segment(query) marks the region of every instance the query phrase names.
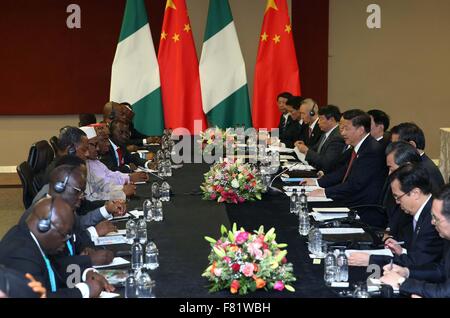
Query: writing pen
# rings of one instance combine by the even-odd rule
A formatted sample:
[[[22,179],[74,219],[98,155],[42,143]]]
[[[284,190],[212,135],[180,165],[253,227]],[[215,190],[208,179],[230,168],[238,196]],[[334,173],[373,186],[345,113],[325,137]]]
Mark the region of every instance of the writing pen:
[[[393,267],[393,257],[390,262],[390,271],[392,271]]]

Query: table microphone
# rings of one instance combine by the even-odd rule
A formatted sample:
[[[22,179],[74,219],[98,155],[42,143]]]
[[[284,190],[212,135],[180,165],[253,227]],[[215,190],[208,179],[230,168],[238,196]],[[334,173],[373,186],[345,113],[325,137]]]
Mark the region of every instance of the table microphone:
[[[304,164],[302,162],[298,162],[293,165],[285,169],[274,177],[272,179],[267,188],[267,193],[271,195],[279,195],[284,193],[283,191],[277,188],[272,186],[273,183],[276,178],[277,178],[287,171],[300,164]]]

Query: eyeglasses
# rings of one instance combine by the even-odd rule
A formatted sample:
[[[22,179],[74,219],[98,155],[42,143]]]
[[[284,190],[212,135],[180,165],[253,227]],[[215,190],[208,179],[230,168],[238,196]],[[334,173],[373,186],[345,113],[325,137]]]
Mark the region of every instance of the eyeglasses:
[[[78,192],[78,194],[80,197],[84,197],[86,196],[86,192],[85,191],[81,189],[70,185],[70,187],[74,189],[74,190]]]
[[[397,197],[396,195],[393,195],[394,200],[398,202],[399,201],[406,195],[410,193],[410,191],[408,192],[403,194]]]
[[[64,238],[64,241],[67,241],[71,239],[73,235],[73,233],[64,234],[57,228],[53,222],[52,223],[50,223],[54,226],[53,227],[59,235]]]

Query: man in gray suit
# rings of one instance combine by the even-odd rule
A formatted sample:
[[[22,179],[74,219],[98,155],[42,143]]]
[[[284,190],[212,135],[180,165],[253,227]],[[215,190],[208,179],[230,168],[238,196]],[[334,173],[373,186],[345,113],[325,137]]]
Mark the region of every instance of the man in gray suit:
[[[310,147],[306,146],[303,142],[299,141],[296,145],[300,152],[306,155],[305,160],[314,167],[326,173],[332,172],[337,160],[341,155],[345,147],[345,143],[339,131],[338,125],[341,115],[339,108],[333,105],[329,105],[318,110],[319,118],[318,124],[323,133],[321,137],[317,143]]]

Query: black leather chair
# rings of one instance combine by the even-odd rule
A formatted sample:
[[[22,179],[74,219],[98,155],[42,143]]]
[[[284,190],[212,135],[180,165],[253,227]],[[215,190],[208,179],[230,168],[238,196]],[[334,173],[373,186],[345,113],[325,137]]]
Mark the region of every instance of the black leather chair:
[[[16,169],[21,181],[23,189],[23,202],[26,209],[28,209],[30,206],[34,197],[36,196],[37,192],[38,191],[35,191],[33,187],[33,183],[34,175],[32,169],[29,165],[28,162],[25,161],[18,165]]]
[[[52,136],[49,140],[54,152],[54,156],[58,156],[58,155],[60,151],[58,145],[58,138],[56,136]]]
[[[31,146],[27,162],[33,171],[34,178],[33,179],[33,187],[36,193],[42,188],[44,175],[47,167],[52,161],[54,158],[54,152],[52,148],[46,140],[42,140],[37,142]]]

